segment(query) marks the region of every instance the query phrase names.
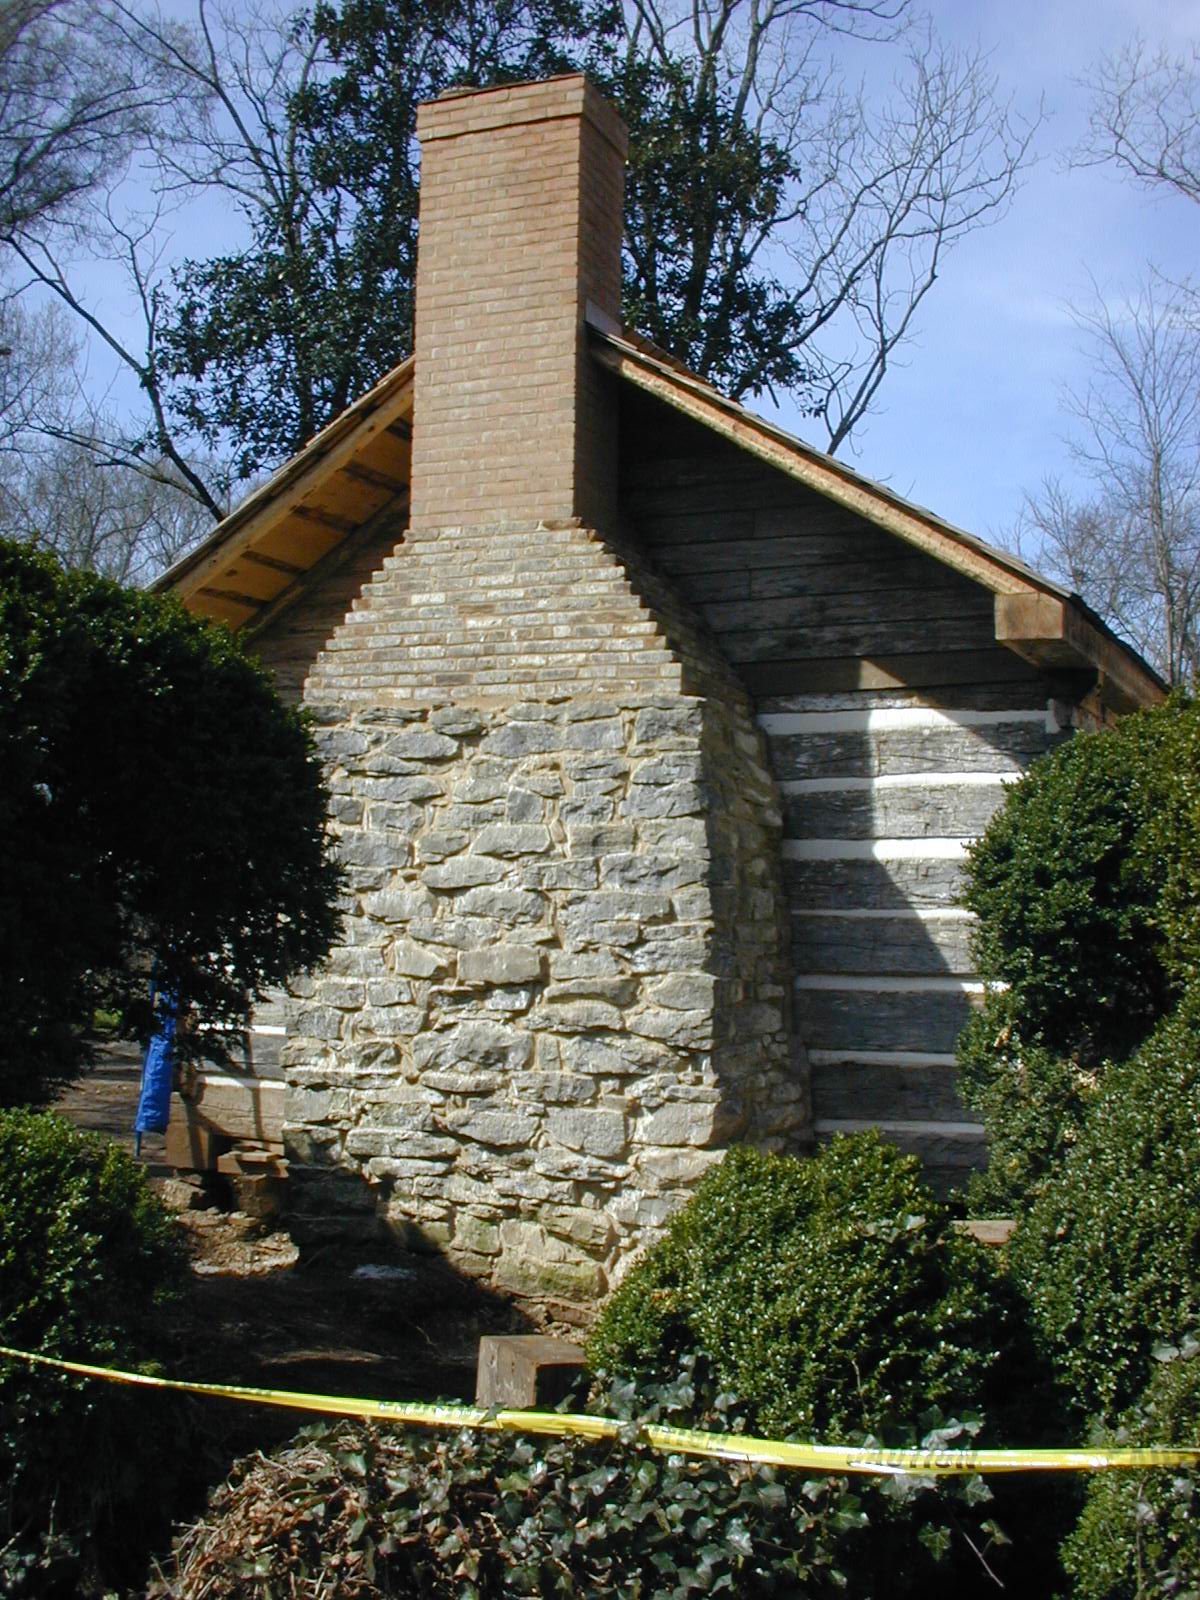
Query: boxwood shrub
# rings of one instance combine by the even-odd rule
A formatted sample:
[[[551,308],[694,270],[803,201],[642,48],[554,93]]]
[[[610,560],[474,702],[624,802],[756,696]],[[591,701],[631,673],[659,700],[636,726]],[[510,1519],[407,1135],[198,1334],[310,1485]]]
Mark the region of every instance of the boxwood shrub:
[[[987,1127],[991,1157],[990,1173],[972,1187],[972,1208],[994,1212],[1019,1210],[1078,1135],[1080,1122],[1108,1061],[1127,1058],[1171,1009],[1200,959],[1200,712],[1177,698],[1159,708],[1128,717],[1112,730],[1078,736],[1040,761],[1016,784],[969,855],[965,904],[979,916],[974,952],[981,977],[999,987],[961,1036],[958,1055],[963,1096]]]
[[[1110,1422],[1137,1398],[1151,1376],[1155,1343],[1175,1340],[1200,1322],[1200,1234],[1195,1201],[1200,1189],[1200,990],[1193,989],[1133,1058],[1108,1068],[1073,1149],[1047,1179],[1041,1194],[1019,1226],[1010,1248],[1011,1272],[1028,1300],[1034,1333],[1081,1417],[1098,1416]]]
[[[1090,1478],[1084,1510],[1064,1550],[1064,1565],[1074,1580],[1076,1600],[1176,1600],[1200,1592],[1200,1481],[1195,1471],[1157,1468],[1144,1471],[1099,1473]],[[1200,1436],[1200,1341],[1190,1334],[1178,1347],[1158,1348],[1159,1363],[1143,1398],[1123,1416],[1110,1442],[1131,1446],[1194,1445]]]
[[[147,1187],[143,1172],[126,1153],[48,1113],[0,1111],[0,1345],[99,1364],[146,1369],[165,1348],[161,1313],[183,1277],[183,1259],[170,1218]],[[75,1595],[136,1579],[152,1534],[166,1535],[172,1454],[186,1451],[172,1405],[146,1393],[0,1360],[0,1590],[7,1594]]]
[[[1195,714],[1172,703],[1169,707],[1128,717],[1113,730],[1080,734],[1038,762],[1008,792],[1006,800],[970,852],[966,906],[980,917],[975,951],[982,977],[1009,985],[1025,1040],[1087,1063],[1126,1054],[1147,1034],[1170,1003],[1171,983],[1165,970],[1159,904],[1166,884],[1163,856],[1150,842],[1149,827],[1171,778],[1167,751],[1180,743],[1176,724],[1183,718],[1194,741],[1198,734]]]
[[[1005,1291],[980,1245],[952,1230],[947,1211],[922,1184],[918,1163],[871,1133],[838,1138],[815,1158],[801,1159],[736,1148],[711,1170],[656,1244],[636,1263],[603,1309],[588,1343],[589,1359],[599,1370],[662,1381],[686,1353],[705,1355],[716,1387],[738,1393],[752,1427],[767,1433],[829,1440],[911,1426],[930,1405],[952,1415],[986,1409],[1015,1332]]]
[[[980,1217],[1017,1215],[1027,1207],[1045,1179],[1076,1143],[1087,1109],[1096,1096],[1104,1066],[1087,1065],[1024,1039],[1013,995],[1003,992],[990,995],[967,1023],[957,1045],[960,1090],[967,1105],[979,1115],[989,1135],[987,1168],[972,1174],[967,1191],[970,1214]]]

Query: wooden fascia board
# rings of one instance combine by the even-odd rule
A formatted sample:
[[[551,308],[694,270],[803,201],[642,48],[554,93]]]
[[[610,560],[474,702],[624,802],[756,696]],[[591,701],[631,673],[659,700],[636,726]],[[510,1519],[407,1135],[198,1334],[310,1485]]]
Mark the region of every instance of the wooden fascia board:
[[[395,423],[412,405],[412,361],[396,374],[396,386],[330,445],[317,449],[326,434],[320,434],[261,491],[262,503],[253,507],[253,500],[232,514],[175,572],[168,571],[155,587],[167,589],[185,600],[210,582],[257,541],[266,536],[326,480],[350,463],[365,443]],[[327,429],[327,433],[345,425],[345,414]]]
[[[1101,700],[1118,711],[1126,711],[1160,702],[1166,697],[1167,687],[1128,650],[1092,622],[1075,604],[1052,594],[1018,595],[1010,594],[995,596],[995,639],[1041,669],[1092,670],[1096,675],[1096,688]]]

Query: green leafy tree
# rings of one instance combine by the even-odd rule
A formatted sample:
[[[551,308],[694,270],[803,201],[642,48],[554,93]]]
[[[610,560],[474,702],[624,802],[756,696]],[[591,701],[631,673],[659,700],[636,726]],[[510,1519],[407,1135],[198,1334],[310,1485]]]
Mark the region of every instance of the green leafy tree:
[[[323,0],[272,48],[289,86],[242,137],[254,197],[241,197],[252,231],[248,246],[220,257],[184,262],[175,273],[172,318],[163,328],[161,366],[176,419],[211,446],[236,440],[236,469],[244,477],[294,451],[411,350],[419,174],[415,130],[417,106],[453,84],[516,81],[569,71],[593,41],[612,31],[617,12],[603,0],[507,0],[477,8],[448,0]],[[207,71],[217,97],[230,110],[252,86],[236,79],[236,63],[213,61]]]
[[[57,1115],[0,1109],[0,1345],[93,1364],[152,1372],[171,1349],[167,1315],[185,1285],[185,1256],[178,1231],[132,1156],[94,1135],[83,1134]],[[148,1549],[164,1537],[188,1437],[187,1420],[175,1398],[0,1360],[0,1589],[7,1597],[75,1597],[140,1590]]]
[[[148,980],[151,974],[202,1022],[239,1024],[250,998],[320,958],[334,935],[339,874],[325,853],[325,795],[311,739],[302,718],[280,702],[267,676],[226,630],[189,616],[176,601],[127,590],[90,573],[64,573],[48,555],[0,541],[0,1019],[0,1104],[42,1101],[89,1060],[93,1017],[98,1008],[119,1012],[126,1034],[141,1035],[149,1027]],[[221,1035],[184,1031],[181,1050],[212,1052]]]
[[[222,190],[245,214],[248,244],[215,259],[184,261],[154,293],[138,282],[153,327],[154,361],[135,366],[156,413],[211,451],[231,450],[242,478],[284,459],[410,349],[417,198],[416,105],[452,84],[487,85],[586,67],[617,103],[631,128],[626,226],[627,320],[736,398],[786,390],[823,425],[835,450],[863,418],[955,240],[1004,212],[1026,158],[1030,128],[1012,120],[980,58],[956,55],[906,28],[907,0],[792,0],[759,8],[735,0],[618,6],[611,0],[435,0],[320,0],[279,32],[226,18],[223,33],[198,0],[198,28],[187,43],[144,20],[134,29],[140,47],[180,83],[181,114],[156,143],[172,191]],[[903,82],[883,108],[845,90],[826,52],[838,34],[911,46]],[[61,295],[65,280],[33,267]]]

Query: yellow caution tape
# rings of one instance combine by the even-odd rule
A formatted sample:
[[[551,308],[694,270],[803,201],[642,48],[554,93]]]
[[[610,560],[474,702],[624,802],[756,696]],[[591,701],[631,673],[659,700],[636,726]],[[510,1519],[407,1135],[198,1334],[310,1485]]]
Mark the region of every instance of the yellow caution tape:
[[[409,1403],[177,1380],[85,1364],[0,1346],[0,1356],[103,1380],[299,1410],[414,1425],[522,1432],[555,1436],[574,1435],[592,1440],[621,1439],[671,1453],[704,1456],[729,1461],[852,1474],[941,1476],[1036,1471],[1099,1471],[1200,1466],[1200,1447],[1097,1449],[935,1450],[874,1448],[803,1444],[665,1426],[631,1423],[589,1415],[516,1410],[486,1410],[477,1406]]]

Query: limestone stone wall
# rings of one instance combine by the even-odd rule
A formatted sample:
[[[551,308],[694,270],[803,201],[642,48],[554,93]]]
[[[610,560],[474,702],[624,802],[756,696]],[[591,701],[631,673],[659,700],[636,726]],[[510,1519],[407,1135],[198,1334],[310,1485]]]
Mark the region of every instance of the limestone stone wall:
[[[383,1226],[411,1247],[445,1250],[468,1273],[574,1313],[601,1296],[630,1252],[654,1233],[731,1139],[795,1147],[808,1130],[807,1083],[788,1030],[785,916],[778,866],[779,807],[758,731],[740,710],[694,696],[664,694],[542,699],[501,707],[452,705],[319,710],[348,894],[345,940],[309,988],[288,1044],[288,1129],[298,1206],[315,1232],[343,1238],[357,1214],[361,1232]]]

